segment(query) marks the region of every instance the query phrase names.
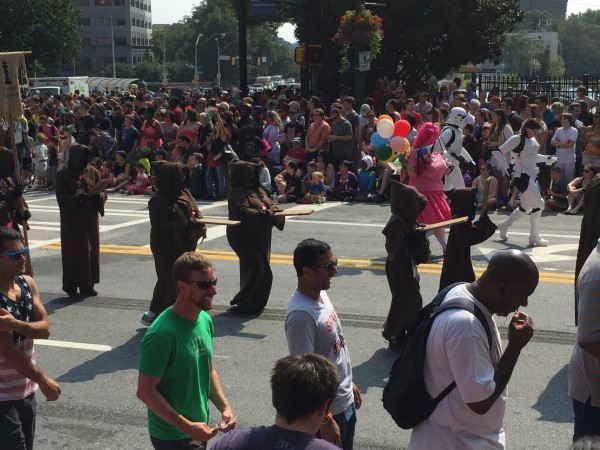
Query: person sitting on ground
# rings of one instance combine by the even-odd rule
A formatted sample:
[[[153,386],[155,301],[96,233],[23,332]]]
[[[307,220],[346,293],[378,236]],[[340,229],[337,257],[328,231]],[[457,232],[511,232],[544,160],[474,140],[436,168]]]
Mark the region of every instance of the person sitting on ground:
[[[370,201],[375,190],[375,185],[376,175],[373,166],[373,159],[367,155],[360,160],[360,167],[358,171],[357,178],[359,186],[359,193],[357,197],[357,201],[363,201],[367,202]]]
[[[302,191],[304,195],[310,193],[310,186],[312,182],[312,173],[316,172],[318,166],[315,161],[311,161],[306,164],[306,173],[302,179]],[[326,188],[327,190],[327,185]]]
[[[326,188],[324,182],[324,175],[322,172],[314,171],[311,175],[311,181],[309,189],[309,193],[307,193],[301,203],[308,204],[316,203],[319,204],[323,203],[325,200],[325,196]]]
[[[278,203],[294,202],[300,198],[302,189],[301,186],[301,173],[296,162],[294,161],[289,161],[285,166],[284,170],[275,177],[275,183],[277,187],[279,195],[276,198]]]
[[[148,176],[145,168],[143,164],[137,163],[135,166],[136,174],[135,184],[128,184],[120,193],[124,194],[135,195],[141,195],[145,194],[148,188],[147,184]]]
[[[358,187],[358,181],[355,174],[350,169],[352,165],[352,162],[348,160],[342,160],[340,164],[339,169],[334,178],[334,188],[327,191],[327,197],[331,199],[349,202],[354,200],[357,196],[359,192]]]
[[[302,140],[299,136],[292,139],[292,144],[288,151],[286,156],[284,159],[284,163],[290,161],[295,161],[298,165],[302,164],[305,158],[306,152],[302,144]]]
[[[336,445],[315,437],[324,420],[333,420],[326,416],[327,408],[337,393],[340,381],[337,369],[328,359],[314,353],[306,353],[287,356],[276,361],[271,377],[272,403],[276,410],[275,424],[269,427],[262,426],[231,431],[218,439],[212,446],[212,450],[249,450],[253,449],[268,450],[286,449],[305,450],[340,450]]]
[[[483,196],[486,182],[490,179],[490,186],[488,191],[487,208],[488,210],[492,210],[496,208],[498,202],[497,201],[498,181],[492,174],[492,168],[491,164],[486,162],[480,166],[480,175],[473,180],[472,188],[476,190],[477,209],[482,209]]]
[[[259,158],[253,158],[249,161],[258,164],[259,168],[259,182],[261,186],[266,193],[270,197],[273,193],[272,182],[270,172],[263,159]]]
[[[596,173],[596,171],[591,165],[587,164],[583,168],[583,173],[581,177],[577,177],[570,182],[567,187],[568,194],[567,198],[568,206],[564,214],[577,214],[584,205],[583,199],[585,190],[592,181]]]
[[[567,209],[567,186],[562,177],[562,172],[561,167],[555,166],[550,170],[551,183],[545,194],[546,204],[546,210],[563,211]]]

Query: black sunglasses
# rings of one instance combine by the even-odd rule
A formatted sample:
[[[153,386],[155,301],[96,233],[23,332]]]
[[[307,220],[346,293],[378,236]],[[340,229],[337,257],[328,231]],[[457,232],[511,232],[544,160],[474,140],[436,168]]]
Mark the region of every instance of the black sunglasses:
[[[324,264],[311,266],[307,267],[314,270],[324,268],[322,269],[326,269],[326,271],[331,273],[332,272],[337,268],[338,262],[337,258],[334,260]]]
[[[215,278],[211,280],[201,281],[183,280],[188,283],[193,284],[197,287],[202,290],[207,290],[211,288],[212,286],[216,286],[217,284],[217,278]]]
[[[2,253],[1,252],[0,257],[10,257],[15,261],[17,261],[23,256],[27,257],[28,253],[29,255],[29,250],[28,246],[24,246],[23,250],[7,253]]]

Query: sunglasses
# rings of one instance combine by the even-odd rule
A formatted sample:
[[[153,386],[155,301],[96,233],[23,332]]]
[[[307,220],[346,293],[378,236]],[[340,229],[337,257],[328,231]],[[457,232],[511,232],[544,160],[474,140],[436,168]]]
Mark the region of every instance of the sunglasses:
[[[207,290],[214,286],[216,287],[217,283],[217,278],[215,278],[211,280],[201,281],[183,280],[186,282],[194,285],[200,289],[203,290]]]
[[[332,272],[337,268],[338,262],[337,258],[334,260],[324,264],[311,266],[307,267],[314,270],[319,269],[326,269],[326,271],[331,273]]]
[[[29,250],[28,246],[24,246],[23,250],[7,253],[2,253],[1,252],[0,257],[10,257],[15,261],[17,261],[23,256],[27,257],[28,253],[29,255]]]

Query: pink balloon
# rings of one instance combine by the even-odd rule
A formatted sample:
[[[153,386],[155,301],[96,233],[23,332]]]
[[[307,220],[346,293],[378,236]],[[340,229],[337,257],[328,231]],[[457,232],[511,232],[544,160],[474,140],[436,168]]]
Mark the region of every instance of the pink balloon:
[[[390,146],[395,153],[403,152],[405,150],[406,146],[406,139],[399,136],[396,136],[392,138],[390,142]]]
[[[411,129],[410,123],[408,121],[404,120],[400,119],[402,120],[397,121],[394,126],[394,136],[405,137],[410,133]]]

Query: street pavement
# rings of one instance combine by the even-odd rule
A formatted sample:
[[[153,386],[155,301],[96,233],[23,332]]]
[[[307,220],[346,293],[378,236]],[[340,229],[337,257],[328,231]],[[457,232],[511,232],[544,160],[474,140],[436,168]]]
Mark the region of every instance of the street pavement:
[[[147,197],[114,194],[109,197],[105,217],[101,219],[101,279],[98,297],[72,302],[61,290],[60,228],[57,204],[53,192],[33,192],[25,194],[33,215],[29,239],[36,281],[50,316],[52,334],[49,341],[35,341],[38,365],[61,384],[63,394],[57,402],[49,403],[39,394],[36,449],[151,449],[147,433],[145,408],[135,395],[140,342],[145,330],[139,323],[140,315],[147,309],[155,281],[153,260],[149,247]],[[389,307],[390,295],[384,269],[386,255],[382,230],[390,215],[389,205],[328,202],[315,208],[313,215],[288,218],[284,231],[273,230],[272,259],[274,282],[268,306],[261,316],[240,317],[229,312],[229,302],[239,287],[238,260],[227,243],[224,226],[210,226],[207,240],[197,248],[215,263],[219,284],[212,317],[215,325],[214,362],[240,427],[273,423],[275,413],[270,403],[269,377],[274,361],[287,354],[283,323],[286,305],[297,281],[291,260],[296,243],[311,236],[328,242],[339,259],[338,275],[334,279],[329,294],[339,313],[352,360],[355,381],[363,393],[363,406],[358,412],[355,449],[403,449],[408,445],[410,432],[399,429],[383,409],[381,401],[382,390],[395,357],[381,336],[381,329]],[[527,248],[529,221],[524,219],[509,230],[510,240],[502,243],[497,234],[486,242],[471,249],[476,274],[481,274],[493,252],[506,248],[517,248],[530,253],[541,273],[540,284],[524,311],[532,315],[536,332],[531,343],[524,349],[509,385],[509,398],[505,421],[508,449],[568,449],[572,433],[572,408],[567,393],[567,366],[576,330],[573,318],[573,277],[581,217],[549,213],[542,218],[541,234],[551,242],[549,248]],[[430,238],[433,258],[419,268],[424,301],[431,300],[437,291],[442,260],[441,250],[434,237]],[[203,216],[227,217],[227,202],[200,203]],[[508,213],[495,211],[490,217],[497,223]],[[504,337],[508,319],[496,318]],[[215,425],[219,419],[213,407],[211,421]],[[282,205],[305,210],[308,206]]]

